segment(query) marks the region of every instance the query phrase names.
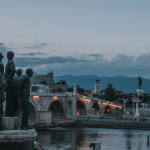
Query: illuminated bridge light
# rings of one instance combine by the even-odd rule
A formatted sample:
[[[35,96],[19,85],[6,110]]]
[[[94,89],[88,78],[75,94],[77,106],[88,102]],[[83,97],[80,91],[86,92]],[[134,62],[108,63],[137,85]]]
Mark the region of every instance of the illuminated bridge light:
[[[53,96],[53,100],[58,100],[58,96]]]
[[[34,99],[39,99],[39,96],[33,96]]]

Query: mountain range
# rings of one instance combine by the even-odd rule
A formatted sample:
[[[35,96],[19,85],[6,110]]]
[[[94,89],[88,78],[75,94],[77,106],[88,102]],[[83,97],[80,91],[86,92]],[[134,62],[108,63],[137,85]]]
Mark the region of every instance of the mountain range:
[[[62,76],[54,76],[54,81],[55,83],[59,81],[60,80],[66,80],[69,87],[74,85],[75,84],[79,85],[80,87],[85,89],[86,90],[90,90],[94,89],[95,83],[98,78],[100,81],[100,89],[102,90],[106,88],[108,83],[114,84],[113,85],[114,89],[123,91],[123,92],[128,94],[129,93],[136,93],[136,91],[138,87],[138,77],[129,77],[121,76],[111,77],[103,76],[101,77],[93,75],[82,75],[78,76],[70,75],[66,75]],[[145,78],[142,78],[142,88],[145,94],[150,92],[150,80]]]

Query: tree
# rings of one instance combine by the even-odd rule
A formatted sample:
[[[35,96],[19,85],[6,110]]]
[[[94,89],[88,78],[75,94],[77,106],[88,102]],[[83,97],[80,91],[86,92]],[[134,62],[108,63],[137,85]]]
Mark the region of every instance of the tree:
[[[73,86],[69,87],[68,88],[68,92],[73,92]]]
[[[77,92],[80,93],[84,93],[85,90],[82,88],[80,88],[79,84],[77,87]]]
[[[116,99],[116,94],[113,87],[113,84],[109,83],[108,82],[108,86],[105,91],[105,99],[109,101],[112,101]]]
[[[144,93],[143,96],[143,101],[141,102],[149,102],[149,97],[148,93]]]
[[[66,84],[66,81],[63,80],[61,83],[62,84]]]

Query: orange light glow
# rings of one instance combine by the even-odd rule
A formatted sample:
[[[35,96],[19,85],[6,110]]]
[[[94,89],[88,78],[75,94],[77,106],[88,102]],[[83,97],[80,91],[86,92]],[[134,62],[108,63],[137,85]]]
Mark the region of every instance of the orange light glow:
[[[97,112],[96,114],[98,115],[100,113]]]
[[[118,109],[122,109],[122,106],[114,105],[111,101],[111,104],[108,103],[108,100],[107,103],[103,102],[103,105],[107,105],[105,104],[109,105],[107,106],[118,107]]]
[[[33,96],[34,99],[39,99],[39,96]]]
[[[77,116],[79,116],[79,112],[77,112]]]
[[[83,96],[84,100],[86,97],[87,96]]]
[[[103,102],[104,105],[108,104],[104,102]]]
[[[58,100],[58,97],[57,96],[53,96],[53,100]]]
[[[107,112],[110,112],[110,109],[107,109]]]
[[[83,99],[83,101],[90,103],[91,103],[91,100],[89,99]]]
[[[88,99],[79,98],[79,100],[87,103],[91,103],[91,101],[92,100]]]

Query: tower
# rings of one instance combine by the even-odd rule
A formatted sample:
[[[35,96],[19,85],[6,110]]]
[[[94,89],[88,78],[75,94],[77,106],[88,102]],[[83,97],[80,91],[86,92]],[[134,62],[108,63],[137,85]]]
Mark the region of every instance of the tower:
[[[95,94],[100,94],[100,83],[99,79],[97,79],[95,85],[95,92],[94,90]]]

